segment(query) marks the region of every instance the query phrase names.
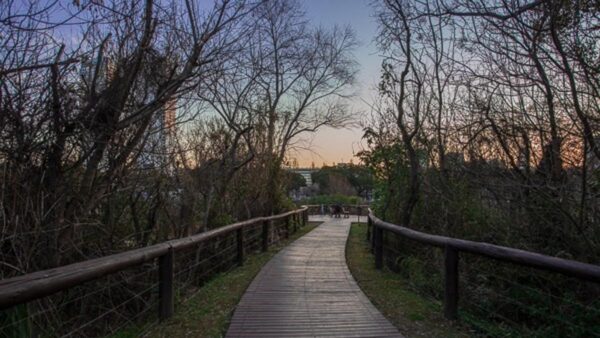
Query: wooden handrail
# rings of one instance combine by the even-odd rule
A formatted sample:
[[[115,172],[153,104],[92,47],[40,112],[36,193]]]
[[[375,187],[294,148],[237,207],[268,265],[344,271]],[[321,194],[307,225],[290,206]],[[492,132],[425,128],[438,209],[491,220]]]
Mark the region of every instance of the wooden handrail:
[[[375,265],[378,270],[383,266],[383,231],[386,230],[415,241],[444,249],[445,253],[444,276],[445,281],[444,294],[444,313],[445,317],[452,320],[457,319],[458,309],[458,276],[459,252],[464,252],[524,266],[560,273],[564,275],[598,283],[600,283],[600,266],[541,254],[513,248],[486,243],[424,233],[398,225],[383,221],[375,216],[369,208],[368,227],[374,229],[370,230],[373,250],[375,254]],[[369,228],[366,233],[369,234]]]
[[[0,280],[0,309],[4,309],[53,294],[81,284],[149,261],[169,254],[195,246],[212,238],[234,232],[245,227],[261,223],[279,220],[298,214],[302,215],[301,220],[306,223],[306,214],[308,207],[304,206],[299,209],[276,215],[265,217],[259,217],[235,223],[202,233],[184,238],[176,239],[145,247],[59,267],[27,274],[8,279]]]
[[[407,238],[436,247],[445,247],[449,246],[463,252],[489,257],[494,259],[564,274],[569,276],[596,282],[600,282],[600,266],[556,257],[518,249],[486,243],[428,234],[414,230],[398,225],[386,222],[378,218],[370,210],[369,215],[374,225],[381,228],[395,233]]]

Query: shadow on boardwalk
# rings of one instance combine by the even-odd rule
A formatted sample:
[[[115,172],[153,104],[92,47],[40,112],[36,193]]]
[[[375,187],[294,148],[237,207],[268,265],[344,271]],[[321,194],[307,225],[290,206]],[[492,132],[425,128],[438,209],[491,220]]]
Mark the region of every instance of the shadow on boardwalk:
[[[310,220],[325,220],[322,225],[285,248],[266,264],[251,284],[238,305],[227,333],[227,337],[402,337],[394,326],[376,309],[362,292],[350,273],[345,260],[345,245],[349,231],[351,219],[314,218]]]

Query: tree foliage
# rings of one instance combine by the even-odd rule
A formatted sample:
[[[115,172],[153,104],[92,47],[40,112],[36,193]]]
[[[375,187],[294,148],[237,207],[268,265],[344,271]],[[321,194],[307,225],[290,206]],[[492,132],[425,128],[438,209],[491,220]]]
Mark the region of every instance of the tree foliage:
[[[305,135],[325,126],[342,127],[349,117],[343,101],[356,73],[352,50],[356,44],[353,31],[346,27],[323,28],[310,25],[298,0],[216,0],[207,3],[189,0],[75,1],[0,1],[0,222],[4,226],[0,239],[0,277],[6,278],[202,232],[241,219],[264,215],[291,208],[280,174],[289,152]],[[113,283],[124,287],[111,293],[109,303],[129,294],[128,283]],[[94,303],[94,298],[85,299],[73,293],[72,309]],[[207,248],[199,248],[189,265],[198,267]],[[138,281],[126,272],[114,278]],[[124,309],[121,318],[129,318],[133,307]],[[73,318],[68,325],[82,324]],[[57,310],[53,314],[70,316]]]
[[[325,166],[311,174],[313,182],[318,184],[322,194],[333,194],[356,195],[366,199],[373,187],[373,178],[369,169],[362,165],[346,164],[339,164],[336,166]]]
[[[372,103],[373,113],[364,124],[367,149],[361,153],[362,162],[375,173],[376,212],[390,221],[434,233],[500,244],[594,263],[600,258],[598,192],[595,188],[600,155],[597,150],[599,124],[597,68],[599,7],[595,3],[584,1],[475,1],[467,0],[419,1],[385,0],[373,3],[379,25],[376,41],[383,56],[378,99]],[[533,313],[520,307],[518,316],[501,310],[506,303],[492,295],[508,289],[507,302],[515,300],[514,294],[528,287],[546,292],[562,302],[568,297],[562,291],[569,283],[559,279],[545,282],[539,274],[529,278],[516,269],[510,271],[521,284],[507,286],[497,280],[492,266],[477,262],[463,274],[465,282],[482,283],[479,291],[467,295],[482,300],[499,315],[548,334]],[[429,251],[412,246],[399,254],[397,265],[415,270],[415,282],[434,295],[437,291],[428,281],[436,260]],[[577,324],[564,329],[548,322],[555,335],[586,335],[576,327],[592,328],[586,316],[579,316],[573,311],[568,320]],[[596,295],[598,290],[568,285],[574,297],[587,305],[588,292]],[[535,297],[528,295],[517,299],[521,304],[532,305]],[[537,307],[538,315],[552,308]]]
[[[306,180],[301,174],[289,171],[284,171],[284,180],[286,188],[286,192],[295,191],[293,190],[298,190],[302,187],[306,187],[307,183]]]

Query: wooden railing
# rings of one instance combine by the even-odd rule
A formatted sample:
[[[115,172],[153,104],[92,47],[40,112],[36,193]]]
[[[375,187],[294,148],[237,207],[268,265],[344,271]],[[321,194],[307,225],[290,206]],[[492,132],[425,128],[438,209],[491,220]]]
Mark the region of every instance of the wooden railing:
[[[308,220],[308,207],[302,208],[281,214],[267,217],[259,217],[225,226],[186,238],[176,239],[150,246],[47,270],[31,273],[0,281],[0,309],[5,309],[66,290],[73,287],[153,260],[158,259],[158,270],[159,316],[161,320],[172,316],[174,307],[173,270],[176,252],[194,247],[213,238],[236,232],[237,250],[237,264],[242,265],[244,261],[244,228],[262,223],[262,251],[268,251],[270,227],[273,221],[284,220],[286,229],[286,237],[289,232],[289,226],[298,224],[305,225]]]
[[[381,269],[383,265],[383,232],[388,231],[411,240],[435,247],[443,248],[445,257],[444,268],[444,296],[443,300],[445,317],[452,320],[457,319],[459,291],[459,252],[464,252],[519,265],[554,272],[592,282],[600,283],[600,266],[541,254],[482,242],[478,242],[424,233],[401,226],[383,221],[375,216],[371,210],[369,210],[367,234],[367,240],[371,241],[371,245],[375,255],[375,265],[377,269]]]

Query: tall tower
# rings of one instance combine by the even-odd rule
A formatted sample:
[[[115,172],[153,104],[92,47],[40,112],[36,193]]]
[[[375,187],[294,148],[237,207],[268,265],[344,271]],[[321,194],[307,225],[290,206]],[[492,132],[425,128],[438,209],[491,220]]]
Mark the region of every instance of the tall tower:
[[[176,140],[177,132],[176,125],[177,97],[168,97],[159,112],[157,118],[159,123],[158,140],[159,152],[158,164],[169,171],[173,169],[172,164],[174,164],[176,159],[176,147],[177,145]]]
[[[173,97],[164,101],[164,103],[157,111],[153,113],[151,124],[148,129],[148,136],[146,140],[143,144],[143,148],[138,159],[139,164],[142,168],[161,170],[172,174],[177,157],[177,144],[176,140],[177,132],[176,126],[177,116],[177,99]]]
[[[161,138],[164,139],[165,145],[165,150],[169,153],[174,149],[169,149],[174,146],[173,140],[176,135],[176,111],[177,99],[174,97],[169,97],[166,101],[162,109],[162,115],[163,123],[161,133]]]
[[[176,110],[177,98],[169,98],[163,107],[163,111],[164,127],[166,135],[171,135],[175,134]]]

